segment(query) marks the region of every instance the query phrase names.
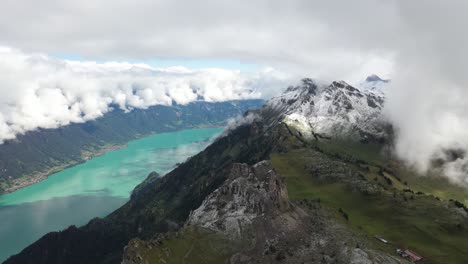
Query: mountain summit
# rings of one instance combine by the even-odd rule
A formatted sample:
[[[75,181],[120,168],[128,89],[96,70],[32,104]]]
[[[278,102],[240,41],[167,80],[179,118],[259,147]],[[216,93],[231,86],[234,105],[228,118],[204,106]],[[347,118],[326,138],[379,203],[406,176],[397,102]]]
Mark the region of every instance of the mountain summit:
[[[382,82],[387,83],[391,80],[385,80],[380,78],[378,75],[373,74],[369,76],[368,76],[365,81],[368,82]]]
[[[381,113],[385,98],[383,93],[379,93],[371,89],[361,89],[354,87],[343,81],[335,81],[328,85],[319,84],[311,79],[303,79],[300,85],[290,87],[280,96],[273,98],[267,102],[267,107],[278,112],[282,113],[284,122],[300,131],[303,135],[310,136],[321,134],[331,136],[356,138],[360,140],[383,140],[386,136],[386,122],[383,121]]]

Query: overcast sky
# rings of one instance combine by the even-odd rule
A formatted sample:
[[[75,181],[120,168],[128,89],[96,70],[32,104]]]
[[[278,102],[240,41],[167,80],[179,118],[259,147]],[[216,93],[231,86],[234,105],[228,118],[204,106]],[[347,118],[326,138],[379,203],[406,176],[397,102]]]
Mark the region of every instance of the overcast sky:
[[[432,158],[443,155],[444,150],[450,148],[468,149],[468,105],[466,99],[468,95],[468,36],[466,32],[468,1],[441,0],[383,0],[325,1],[303,0],[274,1],[270,0],[243,1],[205,0],[201,1],[113,0],[40,0],[2,0],[0,13],[0,139],[11,138],[17,133],[40,127],[52,127],[99,116],[108,111],[107,103],[119,103],[122,108],[141,107],[174,99],[186,103],[201,94],[214,101],[219,100],[272,96],[289,81],[301,76],[308,76],[326,80],[345,80],[356,84],[372,72],[393,80],[384,112],[394,124],[397,134],[396,152],[421,171],[426,170]],[[446,169],[455,181],[468,183],[462,169],[466,161],[460,162]],[[53,111],[43,105],[52,101],[57,102]],[[57,117],[57,109],[68,109]],[[166,68],[178,64],[186,68]],[[78,89],[86,89],[88,96]],[[63,59],[80,59],[72,62]]]
[[[152,58],[237,60],[243,62],[271,66],[297,72],[325,76],[332,78],[358,78],[353,74],[361,74],[360,70],[371,71],[384,75],[388,73],[388,65],[382,65],[381,60],[388,60],[393,52],[378,44],[393,39],[394,35],[388,33],[398,28],[395,7],[384,3],[392,1],[311,1],[307,0],[273,1],[268,0],[244,1],[205,0],[201,1],[109,0],[58,1],[54,0],[3,0],[0,15],[0,43],[29,52],[42,52],[52,55],[72,55],[91,60],[136,60],[145,61]]]

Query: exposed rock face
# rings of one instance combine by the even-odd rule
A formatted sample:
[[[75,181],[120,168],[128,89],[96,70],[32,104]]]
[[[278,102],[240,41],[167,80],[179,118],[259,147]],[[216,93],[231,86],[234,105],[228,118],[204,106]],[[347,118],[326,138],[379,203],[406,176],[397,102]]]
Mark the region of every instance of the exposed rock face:
[[[337,137],[354,137],[360,140],[368,140],[371,138],[379,140],[386,137],[386,129],[387,125],[381,116],[381,112],[384,102],[384,94],[381,89],[377,90],[374,86],[368,89],[359,89],[352,86],[343,81],[333,82],[329,85],[321,85],[310,79],[304,79],[299,86],[288,88],[281,96],[273,98],[267,103],[267,107],[283,113],[283,121],[299,130],[305,135],[312,136],[313,133],[325,134]]]
[[[233,164],[229,177],[223,185],[207,197],[199,208],[192,212],[187,222],[188,225],[196,225],[213,230],[222,232],[229,236],[238,238],[241,236],[241,232],[247,225],[251,225],[256,218],[266,215],[273,216],[288,209],[289,205],[286,187],[280,178],[274,171],[268,161],[263,161],[252,166],[237,163]]]

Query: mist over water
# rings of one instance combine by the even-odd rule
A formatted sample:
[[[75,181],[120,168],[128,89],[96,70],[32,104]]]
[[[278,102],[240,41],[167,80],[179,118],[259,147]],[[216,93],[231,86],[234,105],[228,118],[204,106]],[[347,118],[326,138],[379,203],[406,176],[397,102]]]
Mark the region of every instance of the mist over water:
[[[127,148],[120,149],[92,159],[84,163],[52,175],[46,180],[19,190],[13,193],[0,196],[0,219],[2,223],[0,227],[0,261],[4,260],[9,256],[16,253],[48,232],[61,230],[71,225],[79,226],[85,224],[92,218],[105,216],[126,202],[135,186],[145,179],[152,170],[162,174],[167,173],[177,164],[205,148],[222,130],[217,128],[210,129],[199,129],[160,134],[137,140],[129,143]]]

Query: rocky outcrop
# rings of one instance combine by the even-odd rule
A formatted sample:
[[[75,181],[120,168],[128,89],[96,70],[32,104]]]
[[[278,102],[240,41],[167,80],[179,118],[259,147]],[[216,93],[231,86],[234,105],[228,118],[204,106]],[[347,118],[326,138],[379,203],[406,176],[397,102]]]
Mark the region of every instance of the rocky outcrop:
[[[243,229],[250,225],[259,217],[267,215],[270,217],[280,214],[289,208],[289,204],[286,187],[279,176],[274,172],[269,161],[262,161],[252,166],[237,163],[233,164],[228,178],[222,186],[217,189],[205,199],[200,207],[192,212],[187,222],[187,225],[195,225],[221,232],[230,237],[239,238]]]

